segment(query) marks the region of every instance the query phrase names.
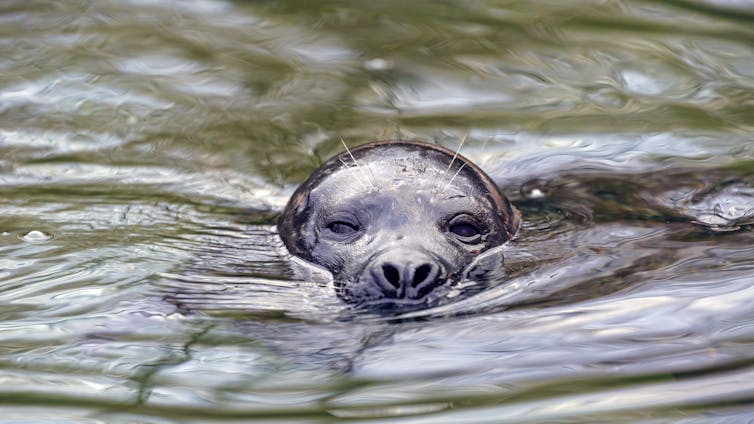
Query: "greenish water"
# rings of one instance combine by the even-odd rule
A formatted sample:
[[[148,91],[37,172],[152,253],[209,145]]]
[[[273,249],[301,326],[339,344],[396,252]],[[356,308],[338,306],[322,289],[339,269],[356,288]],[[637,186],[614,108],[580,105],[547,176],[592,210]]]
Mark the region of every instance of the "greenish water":
[[[333,1],[165,2],[138,0],[83,2],[4,1],[0,6],[0,422],[353,422],[452,423],[555,422],[747,422],[754,419],[754,61],[754,7],[747,1]],[[485,289],[439,307],[395,317],[352,311],[335,297],[327,277],[287,257],[274,225],[292,190],[322,161],[341,149],[341,137],[351,146],[378,139],[417,139],[454,147],[468,134],[462,153],[486,170],[524,213],[523,231],[505,247],[506,276]]]

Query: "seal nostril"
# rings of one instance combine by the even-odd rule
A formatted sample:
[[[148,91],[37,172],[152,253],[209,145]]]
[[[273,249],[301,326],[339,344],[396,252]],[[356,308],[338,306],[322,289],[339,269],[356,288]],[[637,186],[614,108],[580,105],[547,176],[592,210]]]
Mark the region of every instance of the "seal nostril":
[[[388,282],[395,288],[398,289],[400,286],[400,272],[396,267],[391,264],[383,264],[382,267],[383,274]]]
[[[415,272],[413,277],[412,286],[416,288],[421,284],[428,278],[430,274],[432,269],[431,265],[427,264],[423,264],[417,268]]]

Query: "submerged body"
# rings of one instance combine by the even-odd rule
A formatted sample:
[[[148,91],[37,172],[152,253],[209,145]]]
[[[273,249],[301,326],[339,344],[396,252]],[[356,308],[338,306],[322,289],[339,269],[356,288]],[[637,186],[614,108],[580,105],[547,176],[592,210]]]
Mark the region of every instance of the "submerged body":
[[[347,302],[365,305],[395,305],[420,304],[439,297],[455,282],[462,278],[467,268],[479,254],[504,243],[514,236],[519,224],[519,214],[486,174],[465,158],[439,146],[416,142],[397,141],[367,144],[328,160],[297,189],[283,212],[279,226],[279,232],[288,250],[294,255],[327,268],[333,275],[338,295]]]

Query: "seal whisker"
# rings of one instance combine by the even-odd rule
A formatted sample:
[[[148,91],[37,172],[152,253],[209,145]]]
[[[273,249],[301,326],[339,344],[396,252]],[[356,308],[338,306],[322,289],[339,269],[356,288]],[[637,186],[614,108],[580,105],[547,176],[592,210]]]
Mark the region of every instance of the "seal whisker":
[[[450,162],[443,175],[443,177],[446,177],[453,164],[457,158],[458,155],[468,136],[467,133],[461,140]],[[433,189],[432,194],[433,198],[439,188],[442,180],[438,180],[437,186]],[[443,193],[447,187],[451,183],[453,178],[455,178],[455,174],[442,191]]]
[[[340,140],[345,148],[347,153],[348,153],[356,167],[361,173],[372,188],[372,190],[376,188],[373,183],[369,178],[361,167],[359,163],[358,163],[342,137],[341,136]],[[371,173],[371,168],[370,171]]]
[[[458,155],[468,136],[468,134],[466,134],[462,139],[459,145],[456,150],[454,155],[451,160],[445,172],[446,176],[447,175]]]
[[[441,192],[442,193],[444,193],[447,188],[451,185],[453,181],[456,177],[466,165],[466,163],[463,163],[455,173],[450,180],[446,185]]]
[[[361,177],[357,174],[355,175],[357,182],[358,180],[360,184],[365,191],[369,189],[369,188],[364,182]],[[353,167],[348,165],[342,158],[339,158],[340,162],[348,169],[352,169]]]

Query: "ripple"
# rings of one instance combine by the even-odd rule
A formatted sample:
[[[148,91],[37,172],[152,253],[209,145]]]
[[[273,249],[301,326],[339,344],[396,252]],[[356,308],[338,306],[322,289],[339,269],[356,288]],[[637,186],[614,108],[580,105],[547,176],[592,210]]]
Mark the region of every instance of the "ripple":
[[[465,108],[476,106],[507,103],[512,100],[512,96],[502,90],[497,86],[493,84],[476,83],[448,78],[430,77],[424,77],[418,80],[408,82],[404,85],[400,85],[391,92],[392,104],[397,108],[405,111],[450,108]]]
[[[120,58],[113,63],[121,72],[155,76],[156,75],[165,75],[172,76],[178,74],[193,73],[203,69],[202,65],[184,58],[169,55],[164,53],[160,54],[153,53],[151,54],[143,54],[135,57],[127,58]]]
[[[81,131],[77,133],[63,132],[45,132],[41,133],[25,131],[0,130],[0,147],[11,146],[15,147],[34,148],[48,155],[53,153],[58,155],[65,154],[112,149],[123,144],[123,140],[112,134]]]
[[[687,217],[694,222],[716,231],[736,231],[743,225],[749,225],[754,223],[754,188],[746,181],[729,180],[706,185],[706,187],[689,187],[685,189],[678,189],[663,193],[657,199],[671,207],[680,214]]]
[[[665,86],[659,81],[639,71],[629,70],[623,70],[621,74],[621,78],[626,88],[629,92],[646,95],[659,95],[665,90]]]
[[[243,202],[249,207],[262,210],[269,209],[274,205],[281,208],[287,201],[287,191],[283,188],[272,186],[256,176],[227,171],[196,173],[181,168],[154,166],[116,166],[105,164],[77,163],[43,163],[39,164],[16,166],[11,174],[0,174],[0,184],[7,187],[20,186],[33,187],[41,183],[48,186],[87,185],[94,181],[98,184],[108,183],[123,187],[136,186],[154,186],[171,187],[175,191],[198,197],[214,196],[234,202]],[[0,210],[6,209],[0,204]]]

